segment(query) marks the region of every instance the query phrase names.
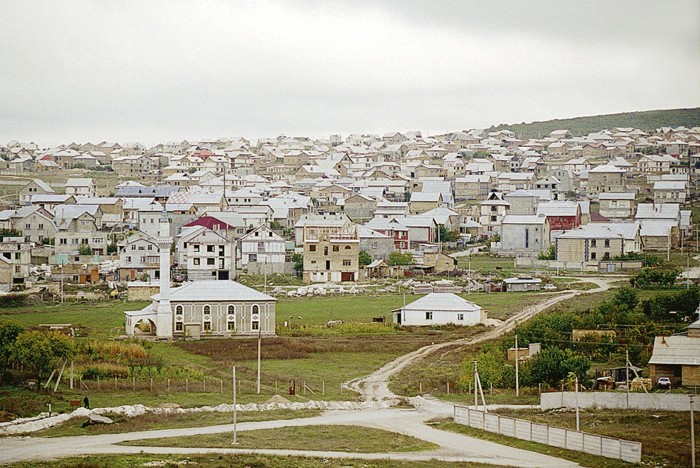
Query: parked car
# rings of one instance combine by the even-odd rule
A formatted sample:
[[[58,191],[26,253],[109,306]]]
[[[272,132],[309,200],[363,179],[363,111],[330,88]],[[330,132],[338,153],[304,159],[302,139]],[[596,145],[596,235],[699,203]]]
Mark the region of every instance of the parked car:
[[[661,388],[666,388],[670,389],[671,387],[671,382],[669,378],[667,377],[660,377],[657,382],[657,386]]]
[[[556,290],[557,288],[557,286],[551,283],[549,283],[544,286],[544,290]]]

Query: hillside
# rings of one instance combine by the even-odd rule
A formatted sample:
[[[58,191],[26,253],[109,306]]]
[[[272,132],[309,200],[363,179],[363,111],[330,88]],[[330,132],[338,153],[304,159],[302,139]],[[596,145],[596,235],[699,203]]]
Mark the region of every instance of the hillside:
[[[682,109],[660,110],[612,114],[564,119],[557,119],[530,123],[510,124],[501,124],[497,126],[492,126],[488,131],[495,131],[505,129],[511,130],[521,137],[526,138],[537,138],[547,136],[552,131],[560,129],[569,129],[575,137],[613,127],[631,127],[638,128],[644,131],[650,131],[663,126],[675,127],[684,126],[689,128],[700,125],[700,108]]]

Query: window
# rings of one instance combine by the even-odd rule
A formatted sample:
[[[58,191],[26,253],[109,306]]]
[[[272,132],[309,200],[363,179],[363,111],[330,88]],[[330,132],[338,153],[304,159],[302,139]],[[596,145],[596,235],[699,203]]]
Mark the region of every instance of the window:
[[[211,309],[210,305],[204,305],[203,310],[203,314],[205,315],[209,315],[211,313]]]
[[[44,226],[41,222],[38,226],[39,231],[40,230],[43,230],[44,228]]]
[[[25,224],[25,229],[30,230],[31,228],[31,224]]]
[[[596,247],[597,245],[597,241],[594,239],[592,239],[591,242],[591,247]]]
[[[215,246],[213,245],[208,245],[207,248],[207,252],[214,252],[215,250]]]
[[[607,238],[604,242],[604,247],[610,247],[610,240],[608,239]]]
[[[210,321],[206,321],[203,323],[203,327],[204,331],[211,331],[211,323]]]
[[[324,255],[328,255],[329,252],[328,247],[329,246],[325,246],[324,249]]]
[[[352,248],[348,245],[343,249],[348,250],[349,250]]]
[[[207,265],[214,265],[215,263],[215,259],[213,258],[208,258],[207,261]]]
[[[464,314],[462,313],[458,313],[457,316],[457,320],[459,321],[463,321],[464,319]]]
[[[309,247],[309,251],[311,252],[315,252],[316,250],[316,245],[310,245]]]
[[[333,252],[339,252],[340,248],[338,247],[341,247],[337,245],[333,245],[333,249],[332,247]]]
[[[183,331],[183,322],[176,322],[175,325],[175,331]]]
[[[344,265],[342,266],[351,266],[351,260],[345,259],[342,264]]]
[[[433,318],[433,312],[426,312],[425,315],[425,319],[428,320],[432,320]]]
[[[62,245],[67,245],[67,239],[63,238],[59,240],[59,244]]]
[[[259,314],[259,310],[260,310],[259,306],[257,304],[252,306],[251,311],[252,314]]]
[[[594,260],[596,259],[596,254],[597,253],[593,252],[591,254],[591,259]]]
[[[196,265],[200,265],[200,259],[196,258],[194,259],[193,260],[193,264]]]
[[[259,330],[259,321],[252,321],[251,324],[251,329],[254,330]]]
[[[227,313],[232,315],[235,314],[235,306],[233,305],[228,305],[227,309]]]
[[[192,247],[194,248],[194,252],[199,252],[200,250],[200,245],[196,244]]]
[[[176,314],[182,314],[183,312],[183,307],[182,305],[178,305],[177,307],[176,305]]]
[[[228,321],[227,324],[227,330],[230,331],[235,331],[235,321]]]

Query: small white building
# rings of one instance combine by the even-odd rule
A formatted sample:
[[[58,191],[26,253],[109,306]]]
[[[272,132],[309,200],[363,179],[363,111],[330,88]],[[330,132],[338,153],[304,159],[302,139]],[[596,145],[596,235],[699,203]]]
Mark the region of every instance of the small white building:
[[[393,311],[393,323],[404,326],[423,326],[451,324],[469,326],[480,324],[486,320],[486,312],[478,305],[452,293],[431,293],[399,309]]]

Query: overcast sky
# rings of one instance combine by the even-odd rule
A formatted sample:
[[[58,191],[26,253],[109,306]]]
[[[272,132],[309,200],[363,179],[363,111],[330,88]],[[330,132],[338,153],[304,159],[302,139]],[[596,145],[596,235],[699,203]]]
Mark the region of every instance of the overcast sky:
[[[15,139],[48,145],[73,141],[140,141],[151,144],[161,141],[231,136],[322,135],[413,130],[434,133],[509,123],[619,112],[700,106],[700,1],[674,1],[436,1],[204,1],[62,1],[0,0],[0,143]]]

